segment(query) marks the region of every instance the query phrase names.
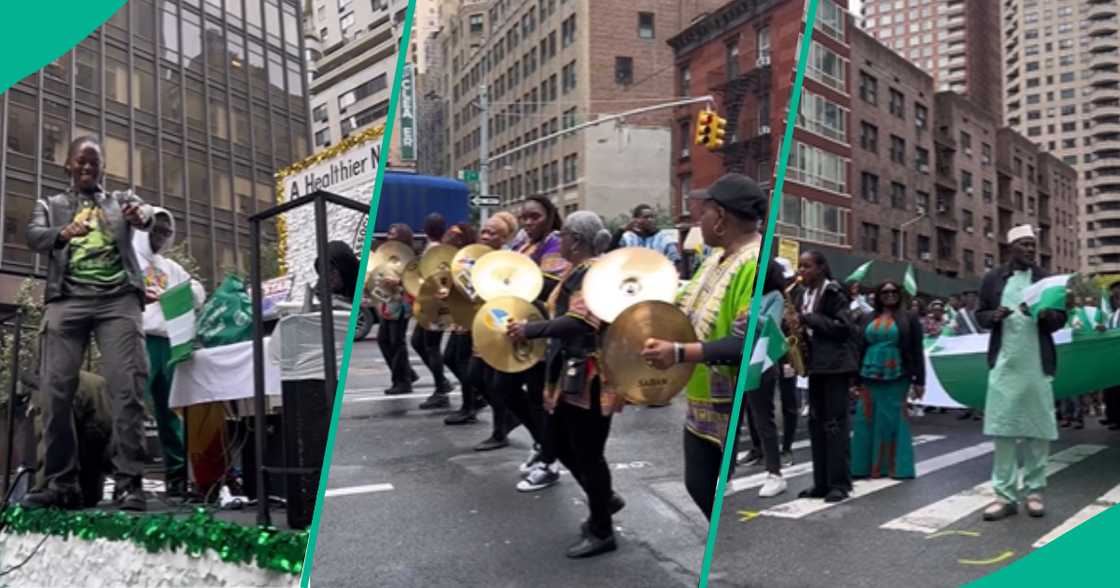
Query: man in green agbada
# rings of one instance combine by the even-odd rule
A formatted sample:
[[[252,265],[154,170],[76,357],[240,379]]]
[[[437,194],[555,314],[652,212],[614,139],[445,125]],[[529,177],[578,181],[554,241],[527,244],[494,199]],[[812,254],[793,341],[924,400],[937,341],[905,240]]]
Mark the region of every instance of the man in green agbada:
[[[1035,263],[1036,241],[1032,227],[1025,225],[1009,230],[1010,262],[988,272],[982,281],[977,319],[982,327],[991,330],[988,355],[990,369],[984,416],[984,434],[994,437],[995,446],[992,481],[997,498],[983,513],[983,519],[993,521],[1016,514],[1021,495],[1025,494],[1026,509],[1033,518],[1044,515],[1042,492],[1045,487],[1050,442],[1058,439],[1052,384],[1057,369],[1056,352],[1052,334],[1066,324],[1066,312],[1045,309],[1035,320],[1024,305],[1024,291],[1033,283],[1046,277],[1046,273]],[[1023,455],[1021,466],[1017,454],[1021,448]],[[1021,494],[1019,486],[1020,476],[1025,487]]]

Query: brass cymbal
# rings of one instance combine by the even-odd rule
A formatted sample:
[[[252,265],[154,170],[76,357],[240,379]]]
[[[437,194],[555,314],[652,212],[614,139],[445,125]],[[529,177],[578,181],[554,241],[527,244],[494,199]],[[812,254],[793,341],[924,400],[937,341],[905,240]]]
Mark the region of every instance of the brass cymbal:
[[[475,263],[471,273],[472,284],[477,294],[482,300],[489,301],[504,297],[513,297],[525,300],[535,300],[543,288],[543,275],[539,267],[526,255],[510,251],[493,251],[482,256]]]
[[[421,278],[426,278],[438,272],[445,271],[450,271],[451,263],[458,249],[450,245],[441,244],[437,244],[428,249],[420,258],[418,267]]]
[[[388,301],[391,296],[391,292],[383,286],[386,279],[400,279],[401,275],[396,266],[386,263],[375,267],[368,272],[365,287],[366,291],[375,298],[382,301]]]
[[[483,244],[472,244],[458,250],[451,262],[451,270],[453,281],[457,289],[469,299],[474,300],[478,298],[471,280],[471,272],[476,261],[484,255],[493,251],[493,248]]]
[[[454,325],[469,330],[472,328],[474,318],[482,305],[481,301],[477,302],[473,302],[457,289],[453,288],[450,293],[447,299]]]
[[[483,361],[498,371],[506,373],[519,373],[530,369],[544,358],[546,352],[547,344],[543,338],[515,345],[507,336],[507,325],[510,321],[531,320],[529,321],[544,320],[539,311],[530,303],[514,297],[501,297],[489,301],[480,308],[473,320],[472,331],[475,349],[479,354]]]
[[[603,321],[611,323],[626,309],[634,304],[647,301],[658,301],[670,303],[675,300],[679,283],[679,275],[672,262],[662,254],[650,249],[637,247],[627,247],[599,257],[588,270],[583,280],[582,291],[589,310]]]
[[[418,268],[419,262],[413,258],[403,269],[401,278],[405,291],[414,298],[418,297],[421,288],[422,278]]]
[[[428,330],[446,330],[452,326],[451,306],[448,299],[453,290],[449,272],[440,272],[423,281],[416,299],[416,318],[419,325]]]
[[[415,250],[398,241],[386,241],[377,247],[370,256],[369,265],[375,267],[387,264],[395,267],[402,272],[407,265],[416,258]]]
[[[646,301],[635,304],[624,310],[608,328],[603,340],[603,366],[606,382],[629,402],[636,405],[658,405],[666,403],[685,387],[695,368],[692,364],[676,365],[667,370],[660,370],[648,365],[639,354],[650,338],[679,343],[693,343],[697,341],[695,330],[685,314],[674,305],[659,301]]]

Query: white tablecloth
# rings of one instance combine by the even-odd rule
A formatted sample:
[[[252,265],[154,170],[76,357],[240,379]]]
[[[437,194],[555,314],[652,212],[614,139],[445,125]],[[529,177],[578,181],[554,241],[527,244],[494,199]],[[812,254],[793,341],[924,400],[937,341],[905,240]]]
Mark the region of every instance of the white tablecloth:
[[[251,340],[207,349],[196,349],[191,359],[178,364],[175,370],[169,404],[173,409],[195,404],[251,399],[254,394],[253,367],[253,345]],[[281,382],[279,366],[269,357],[268,344],[270,338],[266,337],[264,341],[265,349],[265,390],[267,395],[279,396],[281,392]],[[278,399],[270,399],[269,405],[277,404]]]

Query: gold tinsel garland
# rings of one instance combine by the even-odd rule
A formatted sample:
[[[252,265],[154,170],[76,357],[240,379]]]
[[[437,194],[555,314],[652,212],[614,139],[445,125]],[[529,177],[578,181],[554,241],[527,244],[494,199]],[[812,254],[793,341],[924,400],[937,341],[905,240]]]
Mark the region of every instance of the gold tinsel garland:
[[[275,174],[276,183],[275,192],[276,205],[287,202],[285,192],[285,180],[289,177],[321,163],[326,160],[332,159],[349,150],[383,136],[384,132],[384,125],[379,125],[358,132],[343,139],[336,145],[331,146],[287,167],[280,170]],[[280,215],[277,221],[278,250],[279,274],[284,275],[288,272],[287,257],[287,225],[285,215]]]

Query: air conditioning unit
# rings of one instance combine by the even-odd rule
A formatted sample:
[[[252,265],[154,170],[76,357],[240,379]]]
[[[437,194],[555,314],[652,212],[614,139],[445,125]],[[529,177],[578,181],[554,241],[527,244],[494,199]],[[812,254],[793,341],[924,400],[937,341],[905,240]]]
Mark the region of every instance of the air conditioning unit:
[[[925,127],[925,121],[921,119],[916,119],[916,128],[920,129],[924,129]]]
[[[759,130],[759,135],[761,135],[770,134],[771,130],[769,125],[760,125]]]
[[[973,227],[969,226],[971,227],[965,227],[965,229],[964,229],[967,233],[972,234],[974,231]]]
[[[929,261],[931,258],[931,253],[929,252],[924,252],[920,253],[920,259],[924,261]]]
[[[770,65],[770,54],[765,54],[758,57],[756,61],[757,67],[765,67]]]
[[[921,164],[918,166],[919,172],[928,175],[929,173],[929,166],[926,164]]]
[[[938,205],[937,209],[939,213],[944,213],[948,212],[948,207],[944,205]]]
[[[985,237],[988,239],[992,239],[994,238],[994,234],[990,231],[985,233]]]
[[[926,215],[927,211],[926,207],[922,206],[917,206],[916,209],[917,213],[921,216],[922,215]]]
[[[686,158],[690,156],[690,149],[688,148],[682,148],[680,154],[680,158]]]
[[[972,195],[974,192],[974,188],[971,186],[965,188],[965,192],[970,195]]]

